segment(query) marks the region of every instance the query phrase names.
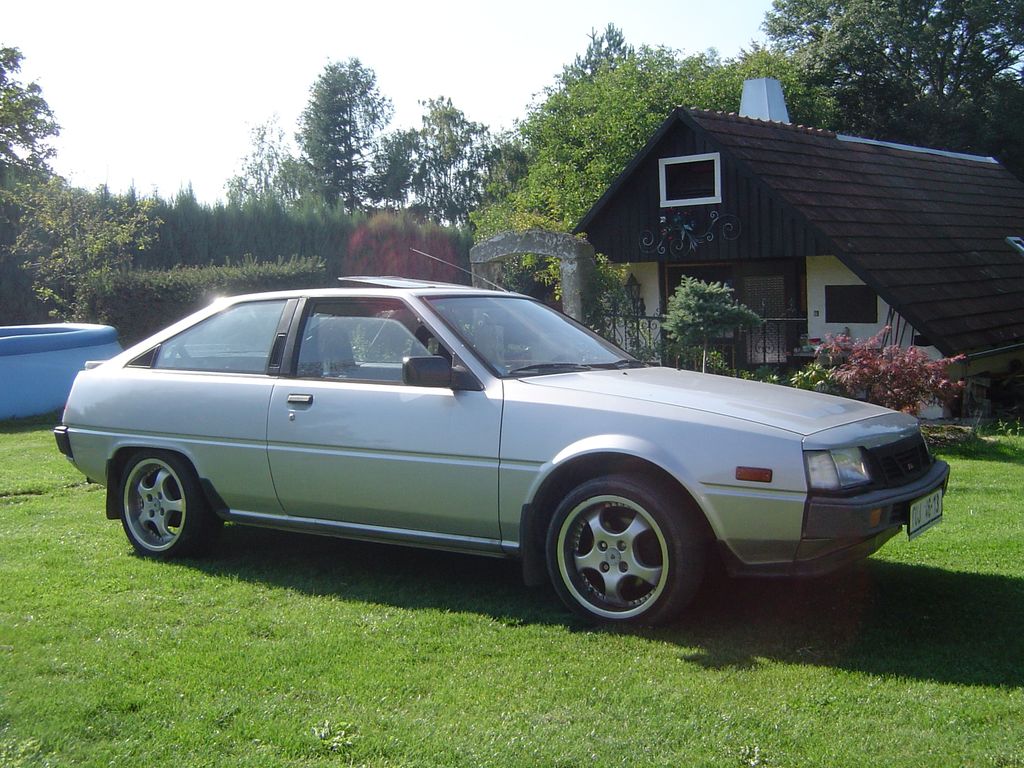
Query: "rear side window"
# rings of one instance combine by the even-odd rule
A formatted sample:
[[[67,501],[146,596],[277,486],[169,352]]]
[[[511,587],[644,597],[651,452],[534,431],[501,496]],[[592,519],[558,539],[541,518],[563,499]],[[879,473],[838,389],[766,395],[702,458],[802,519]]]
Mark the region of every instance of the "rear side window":
[[[164,342],[158,349],[152,368],[163,369],[242,373],[265,373],[285,300],[253,302],[235,305]]]

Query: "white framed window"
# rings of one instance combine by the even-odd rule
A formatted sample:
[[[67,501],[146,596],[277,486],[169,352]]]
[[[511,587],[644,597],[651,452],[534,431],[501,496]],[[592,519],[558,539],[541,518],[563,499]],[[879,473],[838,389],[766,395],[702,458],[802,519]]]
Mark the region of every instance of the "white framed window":
[[[659,180],[660,204],[661,208],[721,203],[721,166],[719,153],[705,153],[686,156],[659,158]]]
[[[1014,236],[1008,236],[1005,241],[1024,255],[1024,237]]]

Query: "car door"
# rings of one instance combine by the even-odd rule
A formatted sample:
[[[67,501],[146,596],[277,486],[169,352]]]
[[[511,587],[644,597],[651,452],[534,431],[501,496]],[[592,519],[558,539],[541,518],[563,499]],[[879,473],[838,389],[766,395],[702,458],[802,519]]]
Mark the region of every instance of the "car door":
[[[402,383],[402,358],[430,354],[438,342],[401,300],[390,298],[353,298],[317,301],[309,307],[298,337],[293,378],[278,380],[271,397],[268,427],[269,462],[281,505],[289,516],[325,520],[365,527],[364,533],[400,537],[408,531],[492,540],[498,540],[498,455],[501,403],[500,380],[481,391],[456,391],[450,388],[408,386]]]

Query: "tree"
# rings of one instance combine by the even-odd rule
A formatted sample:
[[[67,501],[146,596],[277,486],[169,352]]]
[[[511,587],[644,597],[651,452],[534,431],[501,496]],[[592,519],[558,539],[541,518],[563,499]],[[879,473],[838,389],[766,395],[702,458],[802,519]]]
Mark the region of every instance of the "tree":
[[[517,131],[510,130],[492,138],[489,158],[485,172],[486,176],[484,185],[483,204],[489,204],[506,199],[528,172],[530,159],[526,145],[522,137]]]
[[[841,130],[866,136],[940,148],[1019,156],[1024,130],[1015,126],[1011,136],[992,131],[992,122],[1021,124],[1006,113],[993,112],[1024,88],[1024,3],[1019,0],[775,0],[763,26],[777,47],[798,57],[811,83],[827,88],[836,101]]]
[[[733,299],[732,289],[719,282],[707,283],[691,277],[685,277],[668,301],[668,309],[662,328],[680,348],[699,347],[702,351],[701,371],[706,372],[709,342],[741,327],[751,327],[760,323],[761,319],[756,313]]]
[[[113,195],[103,186],[93,193],[70,186],[61,178],[55,176],[40,184],[24,185],[18,190],[17,201],[22,210],[21,229],[13,249],[33,275],[33,288],[38,297],[51,308],[51,315],[63,319],[74,319],[78,287],[86,277],[97,272],[126,270],[131,266],[136,253],[148,247],[155,238],[160,221],[152,215],[153,200],[137,198],[133,191],[123,195]]]
[[[250,201],[272,200],[282,205],[292,204],[303,196],[313,191],[314,181],[308,169],[292,152],[283,129],[279,125],[276,116],[266,122],[256,126],[250,132],[252,147],[250,153],[243,158],[241,171],[225,183],[228,201],[239,206]]]
[[[31,171],[46,170],[46,163],[53,153],[53,149],[45,143],[47,139],[59,133],[59,128],[39,86],[35,83],[24,84],[15,78],[20,71],[23,56],[17,48],[0,47],[0,185],[6,181],[10,170]]]
[[[592,77],[603,67],[612,68],[619,62],[626,59],[634,54],[634,49],[626,43],[622,30],[610,22],[601,34],[592,29],[588,36],[591,41],[583,55],[577,55],[573,63],[565,67],[561,76],[563,83],[574,80]]]
[[[483,238],[504,229],[537,226],[570,231],[679,104],[735,112],[739,107],[744,77],[774,76],[784,82],[793,120],[817,126],[832,119],[831,104],[823,88],[804,86],[802,71],[788,54],[756,48],[724,62],[712,52],[682,58],[670,49],[642,47],[636,50],[626,47],[614,60],[606,61],[586,76],[562,77],[531,110],[519,128],[529,168],[510,193],[474,214],[472,220]]]
[[[698,101],[688,102],[704,108],[735,112],[739,110],[744,80],[771,77],[781,82],[791,122],[826,129],[842,128],[836,124],[836,113],[834,99],[826,87],[809,82],[806,72],[797,58],[785,52],[755,45],[749,50],[742,51],[735,57],[721,62],[716,58],[709,59],[705,78],[697,84],[693,97]]]
[[[560,81],[530,112],[519,128],[530,162],[528,171],[509,198],[488,210],[477,214],[473,219],[484,237],[507,228],[509,220],[524,219],[532,226],[542,222],[552,229],[570,230],[676,105],[680,103],[685,77],[674,54],[666,49],[644,48],[620,60],[615,67],[601,67],[591,76]]]
[[[469,213],[481,203],[493,161],[510,158],[497,149],[486,126],[468,120],[449,98],[440,97],[420,103],[425,109],[419,130],[397,130],[383,136],[378,143],[372,161],[368,187],[371,199],[390,208],[399,209],[408,206],[439,223],[461,225],[468,223]]]
[[[389,122],[393,112],[391,101],[378,92],[375,72],[361,64],[357,58],[350,58],[346,63],[336,62],[327,65],[311,89],[309,103],[302,113],[297,138],[307,162],[318,184],[320,194],[328,205],[342,204],[348,212],[364,209],[367,198],[370,157],[379,133]]]
[[[10,250],[17,235],[20,212],[12,193],[18,183],[44,178],[49,172],[47,162],[54,152],[47,142],[49,138],[58,134],[59,129],[38,85],[34,83],[24,84],[17,78],[23,57],[17,48],[0,46],[0,313],[9,323],[13,317],[34,321],[39,313],[38,307],[32,302],[26,273],[21,269],[19,259],[12,257]]]
[[[417,205],[431,218],[439,223],[464,224],[468,221],[470,211],[476,207],[482,198],[490,147],[490,136],[486,126],[468,120],[462,111],[456,108],[449,98],[441,97],[422,103],[426,109],[415,145],[416,159],[411,185],[417,199]]]
[[[398,129],[382,136],[373,155],[369,185],[371,199],[389,208],[397,210],[406,207],[409,201],[415,169],[415,159],[418,141],[418,132],[411,129]]]

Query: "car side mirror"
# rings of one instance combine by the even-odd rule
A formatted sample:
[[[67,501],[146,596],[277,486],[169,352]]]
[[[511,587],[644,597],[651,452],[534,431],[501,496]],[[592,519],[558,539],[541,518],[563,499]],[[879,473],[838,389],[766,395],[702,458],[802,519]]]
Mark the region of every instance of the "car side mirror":
[[[403,384],[414,386],[479,391],[484,389],[475,376],[460,364],[454,365],[444,356],[415,356],[403,358]]]
[[[446,388],[452,388],[452,365],[446,358],[439,356],[415,356],[404,358],[402,370],[404,384],[412,386]]]

